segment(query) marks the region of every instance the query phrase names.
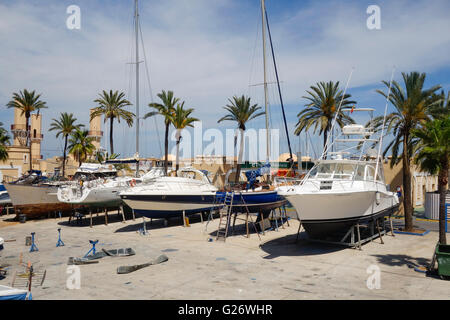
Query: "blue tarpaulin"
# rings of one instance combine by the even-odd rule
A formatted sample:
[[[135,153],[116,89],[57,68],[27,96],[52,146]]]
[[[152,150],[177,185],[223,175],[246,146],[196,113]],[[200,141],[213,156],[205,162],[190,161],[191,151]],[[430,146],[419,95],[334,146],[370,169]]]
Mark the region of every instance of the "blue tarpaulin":
[[[271,167],[270,163],[266,163],[265,165],[260,168],[256,170],[250,170],[245,172],[248,182],[247,186],[247,190],[254,187],[255,182],[257,177],[262,176],[265,174],[270,174],[270,167]]]

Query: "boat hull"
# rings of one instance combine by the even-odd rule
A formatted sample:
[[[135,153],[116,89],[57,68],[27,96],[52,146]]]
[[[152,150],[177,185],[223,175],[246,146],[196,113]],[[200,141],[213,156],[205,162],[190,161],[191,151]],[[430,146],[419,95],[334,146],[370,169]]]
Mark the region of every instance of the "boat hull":
[[[117,186],[119,187],[113,187],[97,189],[91,189],[82,197],[77,198],[73,198],[69,200],[61,196],[62,188],[59,189],[57,198],[62,202],[70,204],[81,205],[89,207],[118,207],[122,202],[122,201],[118,193],[124,189],[124,187]],[[77,192],[77,187],[73,187],[66,191],[70,192]]]
[[[210,194],[208,195],[122,195],[122,200],[138,214],[150,218],[169,218],[182,216],[184,211],[185,215],[196,214],[194,213],[205,212],[221,208],[215,202],[215,194]]]
[[[275,191],[247,191],[249,192],[235,193],[233,197],[233,212],[246,212],[248,207],[249,213],[265,213],[269,212],[274,209],[281,207],[287,203],[287,200]],[[225,197],[225,192],[217,192],[217,196],[221,197],[221,198]]]
[[[42,216],[50,212],[59,211],[70,211],[73,207],[69,204],[58,202],[57,193],[58,186],[51,186],[47,185],[41,186],[10,184],[5,184],[5,186],[11,199],[16,214],[24,214],[28,217],[32,218]]]
[[[315,238],[320,238],[349,228],[356,223],[378,218],[383,216],[390,215],[397,211],[399,205],[398,198],[391,193],[386,193],[374,191],[363,191],[359,192],[321,193],[310,193],[290,195],[286,196],[287,200],[291,203],[296,210],[298,217],[308,234]]]

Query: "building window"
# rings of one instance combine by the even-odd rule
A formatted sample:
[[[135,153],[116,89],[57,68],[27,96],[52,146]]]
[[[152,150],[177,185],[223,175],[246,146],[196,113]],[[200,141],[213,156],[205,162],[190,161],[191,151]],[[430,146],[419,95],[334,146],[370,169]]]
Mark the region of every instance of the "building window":
[[[35,128],[33,131],[33,137],[36,138],[37,132]]]
[[[25,154],[23,156],[23,163],[26,164],[28,163],[28,156],[29,155]]]

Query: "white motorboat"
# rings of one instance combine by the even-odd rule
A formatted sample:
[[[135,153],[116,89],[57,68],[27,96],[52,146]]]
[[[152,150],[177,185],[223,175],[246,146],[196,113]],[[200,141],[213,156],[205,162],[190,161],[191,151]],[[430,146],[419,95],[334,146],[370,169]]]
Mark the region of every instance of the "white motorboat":
[[[169,218],[183,215],[183,210],[185,215],[201,212],[205,212],[218,207],[215,203],[217,189],[203,172],[192,168],[184,168],[179,170],[177,176],[165,176],[156,178],[137,186],[129,188],[119,193],[122,200],[137,213],[148,218]]]
[[[373,133],[371,128],[367,128],[361,125],[354,124],[342,127],[342,131],[329,147],[325,147],[324,153],[317,163],[308,173],[303,180],[293,185],[284,185],[277,188],[279,194],[283,195],[296,209],[298,217],[308,234],[313,237],[321,237],[339,230],[347,229],[356,223],[392,214],[398,209],[399,201],[397,194],[389,191],[385,183],[381,154],[381,146],[378,152],[368,147],[369,144],[382,144],[382,135],[377,139],[371,139]],[[345,145],[341,151],[328,152],[333,144],[337,148],[341,144]],[[329,160],[324,159],[327,153],[332,158]],[[366,108],[358,111],[374,111]],[[349,148],[348,144],[353,144]],[[355,109],[351,112],[359,110]]]
[[[154,178],[163,175],[163,170],[160,168],[153,168],[143,176],[138,178],[128,176],[118,177],[115,169],[103,176],[88,174],[83,178],[71,184],[60,187],[57,192],[58,200],[65,203],[86,205],[90,206],[113,207],[118,206],[122,202],[120,197],[119,192],[132,186]],[[88,170],[91,168],[84,168]]]
[[[98,164],[82,164],[75,174],[71,181],[63,180],[59,177],[46,177],[38,170],[34,170],[29,174],[22,177],[16,181],[11,183],[5,183],[5,187],[11,199],[16,214],[25,214],[28,218],[41,216],[51,212],[60,212],[69,211],[73,208],[70,203],[59,202],[57,194],[59,188],[64,186],[77,185],[80,178],[85,180],[88,175],[92,180],[100,177],[111,176],[116,174],[114,167]]]

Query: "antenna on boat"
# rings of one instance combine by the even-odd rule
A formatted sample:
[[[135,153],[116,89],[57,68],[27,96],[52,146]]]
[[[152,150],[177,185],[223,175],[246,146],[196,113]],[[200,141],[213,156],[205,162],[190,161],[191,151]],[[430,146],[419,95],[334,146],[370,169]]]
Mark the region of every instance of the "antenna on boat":
[[[335,117],[334,117],[330,131],[330,133],[327,138],[325,146],[322,154],[319,160],[321,160],[325,157],[328,152],[330,140],[330,136],[331,136],[337,121],[337,118],[341,110],[342,104],[344,100],[352,75],[355,69],[353,66],[347,81],[346,86],[343,93],[338,109],[336,110]]]
[[[389,100],[391,94],[392,84],[394,76],[395,71],[395,67],[394,65],[391,75],[390,83],[387,98],[386,96],[386,101],[384,113],[382,129],[381,134],[379,141],[379,147],[378,151],[377,158],[376,168],[374,176],[374,181],[376,181],[377,174],[379,165],[379,161],[381,161],[381,155],[382,145],[385,127],[385,125]]]

